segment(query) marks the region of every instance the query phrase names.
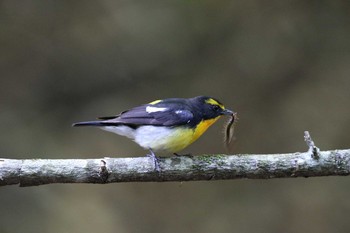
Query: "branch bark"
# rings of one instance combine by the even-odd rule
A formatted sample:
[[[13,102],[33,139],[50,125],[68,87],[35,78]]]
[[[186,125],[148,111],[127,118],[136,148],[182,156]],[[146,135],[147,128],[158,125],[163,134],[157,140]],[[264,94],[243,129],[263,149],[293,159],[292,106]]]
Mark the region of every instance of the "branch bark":
[[[22,160],[12,159],[0,159],[0,186],[18,184],[22,187],[56,183],[95,183],[102,184],[118,182],[152,182],[175,181],[215,180],[249,178],[252,179],[262,179],[296,177],[337,176],[350,175],[350,149],[343,150],[321,151],[317,148],[311,139],[310,135],[305,132],[305,139],[310,149],[304,153],[270,154],[227,155],[174,156],[169,158],[159,158],[158,160],[161,171],[157,173],[152,159],[148,157],[126,158],[75,159],[26,159]]]

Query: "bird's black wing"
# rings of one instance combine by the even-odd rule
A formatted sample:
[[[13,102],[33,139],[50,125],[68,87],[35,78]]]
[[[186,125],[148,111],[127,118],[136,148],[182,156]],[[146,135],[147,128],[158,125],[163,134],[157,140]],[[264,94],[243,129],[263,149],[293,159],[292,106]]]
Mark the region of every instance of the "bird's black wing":
[[[169,104],[163,107],[161,105],[159,106],[146,104],[123,112],[119,115],[114,117],[101,117],[103,125],[108,126],[126,124],[124,125],[137,126],[143,125],[166,126],[174,126],[187,124],[191,122],[194,118],[193,114],[190,110],[183,106],[173,106]]]

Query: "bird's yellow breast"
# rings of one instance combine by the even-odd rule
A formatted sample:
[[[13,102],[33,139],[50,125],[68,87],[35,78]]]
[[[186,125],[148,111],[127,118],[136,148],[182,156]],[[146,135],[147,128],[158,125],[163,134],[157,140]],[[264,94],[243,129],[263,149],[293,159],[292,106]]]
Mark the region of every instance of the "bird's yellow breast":
[[[210,126],[218,120],[220,116],[215,118],[207,120],[202,120],[197,126],[194,130],[191,142],[192,143],[198,139]]]
[[[195,129],[186,128],[178,129],[176,133],[172,135],[172,136],[168,142],[167,150],[173,152],[181,151],[182,150],[197,140],[211,125],[217,121],[219,117],[216,118],[208,120],[204,120],[199,123]]]

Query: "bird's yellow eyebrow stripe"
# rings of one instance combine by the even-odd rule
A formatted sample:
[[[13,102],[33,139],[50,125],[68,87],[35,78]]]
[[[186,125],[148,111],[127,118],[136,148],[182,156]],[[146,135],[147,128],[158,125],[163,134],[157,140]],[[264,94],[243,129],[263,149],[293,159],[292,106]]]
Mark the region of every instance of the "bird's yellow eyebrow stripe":
[[[220,103],[219,103],[215,100],[211,98],[207,100],[206,99],[206,103],[219,106],[220,108],[225,109],[224,105],[223,105]]]
[[[163,100],[156,100],[151,102],[148,104],[154,105],[162,101]]]

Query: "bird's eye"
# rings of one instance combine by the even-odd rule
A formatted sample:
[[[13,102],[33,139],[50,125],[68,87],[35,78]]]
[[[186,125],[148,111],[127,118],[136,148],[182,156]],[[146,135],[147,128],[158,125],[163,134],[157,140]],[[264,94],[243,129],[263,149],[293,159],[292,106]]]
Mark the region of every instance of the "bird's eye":
[[[214,111],[218,111],[222,109],[217,105],[213,105],[213,109]]]

